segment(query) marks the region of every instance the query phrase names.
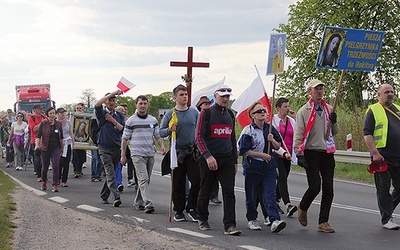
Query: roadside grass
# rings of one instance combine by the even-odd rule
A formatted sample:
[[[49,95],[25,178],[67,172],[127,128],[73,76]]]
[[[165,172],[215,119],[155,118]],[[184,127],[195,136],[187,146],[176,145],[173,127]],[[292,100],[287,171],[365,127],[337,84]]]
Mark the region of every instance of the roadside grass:
[[[350,163],[336,162],[335,172],[335,176],[333,176],[337,179],[346,180],[364,183],[370,184],[374,184],[374,175],[370,174],[367,170],[367,166],[362,164],[354,164]],[[292,171],[297,172],[301,172],[305,173],[305,169],[296,165],[292,165]]]
[[[11,194],[15,187],[15,183],[7,176],[5,175],[3,171],[0,171],[0,233],[0,249],[5,249],[7,250],[12,249],[11,245],[11,241],[13,234],[13,229],[15,228],[15,224],[10,221],[10,216],[16,209],[16,205],[12,199]]]

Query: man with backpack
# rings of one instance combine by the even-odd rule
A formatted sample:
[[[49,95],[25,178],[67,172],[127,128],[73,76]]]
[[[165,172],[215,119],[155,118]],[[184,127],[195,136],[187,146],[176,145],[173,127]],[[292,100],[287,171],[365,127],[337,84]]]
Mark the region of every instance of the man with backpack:
[[[228,109],[228,104],[232,89],[226,86],[222,86],[213,92],[216,103],[210,109],[206,109],[201,112],[198,121],[196,132],[196,142],[199,150],[202,156],[199,163],[201,182],[197,205],[200,230],[210,230],[210,226],[208,222],[209,213],[208,208],[212,186],[217,177],[222,187],[224,215],[223,221],[224,225],[224,233],[228,235],[240,235],[241,231],[236,228],[235,201],[234,187],[235,181],[235,176],[238,169],[237,160],[237,151],[235,131],[235,120],[232,111]]]

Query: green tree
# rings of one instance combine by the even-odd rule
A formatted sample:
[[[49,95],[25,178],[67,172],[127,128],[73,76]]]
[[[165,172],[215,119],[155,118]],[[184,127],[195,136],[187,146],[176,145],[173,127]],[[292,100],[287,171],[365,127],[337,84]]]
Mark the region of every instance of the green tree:
[[[119,105],[123,103],[127,104],[128,108],[128,115],[131,116],[135,111],[136,110],[135,105],[135,99],[133,97],[127,96],[118,96],[117,101],[117,105]]]
[[[82,90],[80,99],[85,105],[88,108],[94,107],[94,106],[96,102],[96,98],[93,89],[86,89]]]
[[[145,95],[149,100],[149,106],[148,113],[158,118],[158,110],[161,109],[166,109],[171,108],[175,106],[175,102],[173,99],[173,93],[171,92],[163,92],[158,96],[154,96],[150,94]]]
[[[316,59],[325,26],[332,26],[359,29],[384,31],[385,35],[377,64],[376,70],[373,74],[365,72],[348,71],[345,73],[339,101],[345,104],[350,108],[363,105],[363,92],[368,93],[368,99],[374,98],[377,85],[384,83],[398,85],[400,68],[400,53],[398,53],[400,41],[400,4],[398,0],[303,0],[289,6],[289,18],[287,24],[282,24],[274,31],[287,33],[287,43],[286,54],[292,63],[284,73],[278,77],[277,91],[278,95],[286,96],[293,100],[299,98],[302,102],[308,98],[305,92],[305,85],[310,79],[317,78],[326,83],[325,91],[327,99],[335,98],[340,75],[340,71],[321,69],[315,69]]]

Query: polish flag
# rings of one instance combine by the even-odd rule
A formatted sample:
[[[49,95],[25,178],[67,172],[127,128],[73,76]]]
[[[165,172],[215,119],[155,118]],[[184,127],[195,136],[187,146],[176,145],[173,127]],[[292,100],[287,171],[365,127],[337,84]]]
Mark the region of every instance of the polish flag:
[[[224,85],[225,80],[225,76],[224,78],[216,83],[199,90],[192,94],[192,104],[195,106],[202,96],[207,96],[212,103],[213,103],[214,97],[214,91],[220,87]]]
[[[258,71],[257,72],[258,76],[256,77],[250,85],[232,104],[231,108],[238,112],[236,116],[238,122],[242,128],[250,124],[252,121],[248,114],[248,109],[254,102],[259,101],[264,104],[267,108],[268,112],[268,116],[269,122],[273,116],[271,104],[270,102],[263,83]]]
[[[117,87],[124,93],[125,93],[131,89],[136,86],[136,85],[131,82],[125,78],[123,77],[122,76],[119,82],[118,81]]]

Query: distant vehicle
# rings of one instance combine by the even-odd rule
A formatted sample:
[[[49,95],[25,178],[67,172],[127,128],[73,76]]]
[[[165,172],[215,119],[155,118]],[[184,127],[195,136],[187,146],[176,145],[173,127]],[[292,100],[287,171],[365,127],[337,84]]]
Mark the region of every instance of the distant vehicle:
[[[14,105],[14,110],[15,112],[23,110],[26,111],[31,111],[33,108],[33,106],[38,104],[41,105],[44,110],[50,107],[55,107],[55,102],[51,99],[50,88],[50,84],[33,84],[29,85],[19,85],[15,86],[16,92],[16,102]]]

